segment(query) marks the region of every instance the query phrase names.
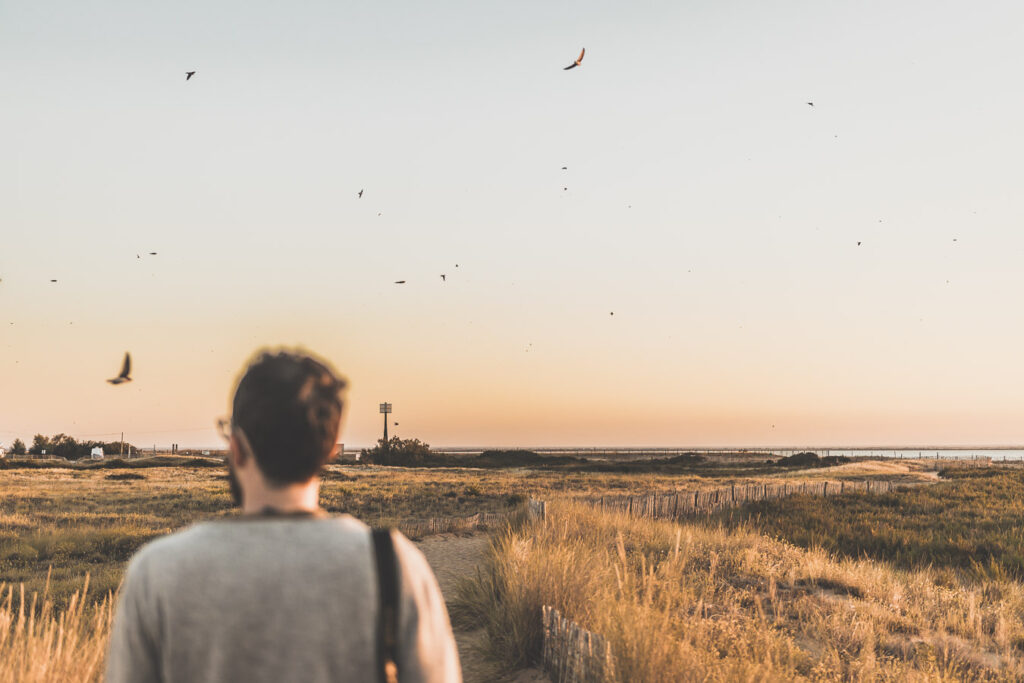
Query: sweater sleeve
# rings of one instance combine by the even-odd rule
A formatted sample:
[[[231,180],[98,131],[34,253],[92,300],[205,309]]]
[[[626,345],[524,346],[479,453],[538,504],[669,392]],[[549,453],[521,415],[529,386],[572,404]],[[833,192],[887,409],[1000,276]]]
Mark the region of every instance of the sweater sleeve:
[[[158,616],[155,612],[155,604],[146,599],[154,597],[147,589],[146,574],[142,557],[136,556],[129,565],[120,589],[107,655],[105,679],[106,683],[153,682],[161,680],[154,628]]]
[[[395,531],[394,538],[401,579],[401,600],[399,608],[399,640],[400,644],[399,680],[403,683],[461,683],[462,677],[457,649],[444,600],[436,579],[422,552],[404,536]]]

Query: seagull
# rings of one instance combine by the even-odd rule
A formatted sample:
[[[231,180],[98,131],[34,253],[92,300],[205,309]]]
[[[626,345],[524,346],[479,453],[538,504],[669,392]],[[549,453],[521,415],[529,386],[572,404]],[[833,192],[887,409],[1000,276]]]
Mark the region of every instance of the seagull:
[[[149,255],[153,256],[157,255],[157,252],[149,252]]]
[[[443,282],[447,281],[446,280],[446,276],[445,274],[441,274],[440,276]]]
[[[562,168],[561,166],[561,170],[567,170],[567,166],[563,166]]]
[[[394,284],[404,284],[407,282],[404,280],[398,280],[400,281],[395,281]]]
[[[814,107],[814,103],[812,102],[807,102],[806,104],[811,107]]]
[[[55,279],[51,279],[50,281],[51,283],[55,283],[58,281]]]
[[[857,243],[857,246],[860,246],[862,244],[859,240]]]
[[[186,72],[186,81],[190,80],[190,78],[197,72],[193,71],[188,71],[190,72]]]
[[[132,381],[130,375],[131,369],[131,363],[130,354],[126,351],[122,368],[120,373],[117,377],[106,380],[108,383],[116,385]]]
[[[459,264],[455,264],[455,267],[458,268],[459,266]]]
[[[610,315],[613,316],[614,316],[614,312],[610,312]]]
[[[358,193],[358,198],[361,198],[363,194],[364,190],[362,188]]]
[[[564,68],[563,70],[569,70],[581,65],[582,59],[584,58],[585,50],[585,46],[581,51],[580,55],[574,62],[574,63]]]

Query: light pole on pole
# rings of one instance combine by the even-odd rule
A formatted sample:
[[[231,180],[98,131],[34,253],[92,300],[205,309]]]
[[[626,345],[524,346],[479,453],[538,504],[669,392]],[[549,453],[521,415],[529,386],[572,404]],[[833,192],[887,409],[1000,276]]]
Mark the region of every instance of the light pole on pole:
[[[383,437],[385,445],[388,443],[388,417],[392,412],[392,404],[386,402],[379,404],[379,411],[384,417],[384,432]]]

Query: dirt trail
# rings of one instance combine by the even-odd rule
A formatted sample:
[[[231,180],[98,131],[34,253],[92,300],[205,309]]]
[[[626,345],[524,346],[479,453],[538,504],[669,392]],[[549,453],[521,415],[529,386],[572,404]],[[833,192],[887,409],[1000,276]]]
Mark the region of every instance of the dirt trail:
[[[473,575],[482,560],[489,541],[487,534],[478,533],[470,535],[445,534],[427,537],[416,543],[427,559],[434,571],[446,600],[450,602],[459,578]],[[454,631],[463,669],[464,683],[546,683],[550,680],[541,672],[536,670],[523,670],[509,676],[500,674],[500,668],[476,652],[476,647],[485,637],[483,629],[472,631]]]

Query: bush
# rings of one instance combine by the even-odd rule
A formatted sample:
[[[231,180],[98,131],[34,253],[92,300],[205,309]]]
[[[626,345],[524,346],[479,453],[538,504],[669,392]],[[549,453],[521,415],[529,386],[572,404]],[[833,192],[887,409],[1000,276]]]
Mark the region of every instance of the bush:
[[[392,466],[421,467],[442,466],[447,464],[447,459],[430,451],[429,445],[416,439],[401,439],[396,436],[387,441],[380,439],[375,447],[369,450],[365,449],[361,451],[360,461],[372,464]]]
[[[821,457],[817,454],[812,452],[802,452],[786,457],[781,458],[774,462],[775,465],[786,467],[827,467],[834,466],[851,462],[850,458],[843,456],[833,456]]]

